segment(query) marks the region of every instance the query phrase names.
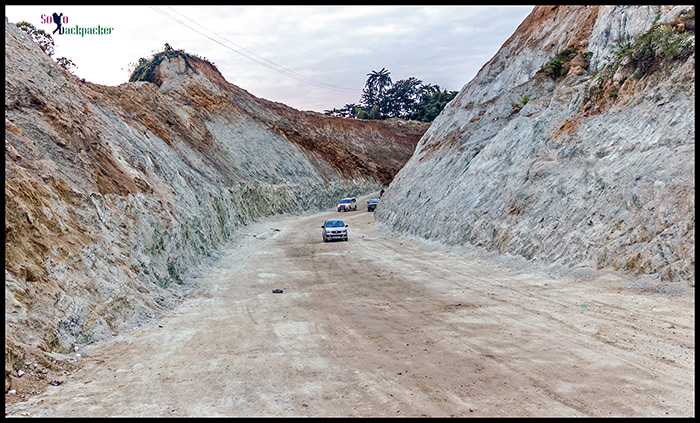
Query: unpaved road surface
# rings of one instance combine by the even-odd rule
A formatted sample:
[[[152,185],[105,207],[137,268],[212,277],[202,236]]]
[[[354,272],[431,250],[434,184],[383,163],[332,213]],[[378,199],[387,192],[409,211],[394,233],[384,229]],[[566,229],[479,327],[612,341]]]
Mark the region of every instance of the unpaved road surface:
[[[609,274],[582,280],[548,275],[534,271],[510,270],[378,233],[372,214],[367,212],[362,198],[357,211],[277,218],[248,226],[210,271],[199,276],[197,291],[162,318],[109,342],[83,350],[82,367],[64,377],[65,381],[26,401],[5,407],[7,416],[525,416],[695,416],[694,297],[669,296],[627,289],[630,281]],[[350,241],[322,243],[319,226],[328,217],[342,217],[349,225]]]

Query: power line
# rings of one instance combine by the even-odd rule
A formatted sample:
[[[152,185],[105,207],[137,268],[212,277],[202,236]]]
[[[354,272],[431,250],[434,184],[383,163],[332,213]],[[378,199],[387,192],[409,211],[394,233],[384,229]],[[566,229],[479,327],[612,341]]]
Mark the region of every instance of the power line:
[[[219,34],[213,33],[218,37],[222,38],[224,40],[240,49],[245,51],[250,54],[264,61],[279,70],[286,74],[292,75],[296,77],[301,78],[306,81],[318,83],[323,84],[321,85],[332,87],[332,86],[321,81],[318,81],[301,74],[299,74],[258,55],[251,51],[235,43],[224,37]],[[171,7],[167,8],[180,15],[202,28],[207,29],[207,28],[188,17],[177,11]],[[358,90],[339,88],[345,90],[357,91]]]
[[[194,28],[181,20],[156,7],[150,7],[154,10],[160,13],[170,19],[180,24],[230,50],[246,58],[267,68],[298,81],[303,82],[322,88],[341,91],[358,92],[362,90],[338,87],[316,80],[295,72],[275,63],[256,54],[234,43],[221,35],[213,33],[218,37],[244,51],[244,52],[235,49]],[[202,28],[204,27],[190,18],[170,8],[174,12],[192,22]]]

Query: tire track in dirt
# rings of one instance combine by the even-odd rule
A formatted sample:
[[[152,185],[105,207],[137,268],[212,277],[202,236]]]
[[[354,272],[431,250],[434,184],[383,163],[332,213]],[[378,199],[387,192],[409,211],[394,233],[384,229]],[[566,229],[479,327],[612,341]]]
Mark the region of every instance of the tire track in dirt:
[[[553,279],[537,271],[512,271],[452,253],[438,252],[414,241],[378,234],[372,214],[363,210],[363,197],[357,211],[271,218],[246,227],[213,268],[199,277],[197,291],[160,321],[85,351],[84,365],[60,386],[6,410],[8,415],[55,416],[600,416],[694,415],[694,299],[682,297],[648,297],[622,290],[629,281],[605,275],[585,281],[566,278]],[[345,219],[349,225],[350,241],[322,243],[320,231],[321,222],[330,217]]]

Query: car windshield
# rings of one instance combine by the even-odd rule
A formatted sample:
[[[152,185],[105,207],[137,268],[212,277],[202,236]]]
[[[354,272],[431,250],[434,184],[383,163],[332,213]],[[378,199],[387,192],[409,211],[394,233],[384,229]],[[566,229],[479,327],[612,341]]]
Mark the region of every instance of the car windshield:
[[[342,198],[341,203],[350,203],[351,201],[351,199],[343,199]]]
[[[327,221],[325,224],[326,227],[344,227],[344,222],[340,220],[333,220],[331,221]]]
[[[369,203],[377,203],[381,200],[378,198],[371,198],[369,201]]]

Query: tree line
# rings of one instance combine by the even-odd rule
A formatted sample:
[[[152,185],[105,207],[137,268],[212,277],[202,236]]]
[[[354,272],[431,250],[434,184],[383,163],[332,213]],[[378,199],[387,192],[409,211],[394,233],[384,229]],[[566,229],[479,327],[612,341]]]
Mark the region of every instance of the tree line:
[[[324,115],[346,117],[360,119],[370,119],[379,120],[393,118],[431,122],[436,118],[448,102],[457,95],[457,91],[449,91],[441,89],[440,85],[426,84],[414,77],[392,82],[389,71],[383,68],[379,71],[370,71],[359,104],[352,103],[346,105],[339,109],[325,110]]]

